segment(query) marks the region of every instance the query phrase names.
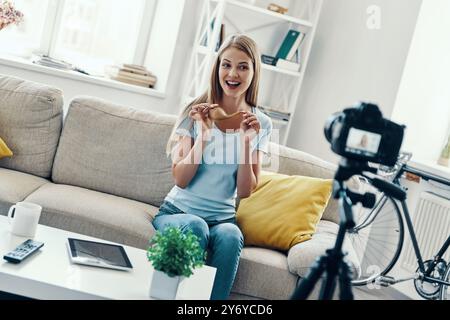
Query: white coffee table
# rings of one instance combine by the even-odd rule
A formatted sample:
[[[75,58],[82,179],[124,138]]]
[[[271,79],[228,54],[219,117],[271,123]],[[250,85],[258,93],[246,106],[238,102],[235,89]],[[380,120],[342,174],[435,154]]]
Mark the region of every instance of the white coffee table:
[[[3,255],[12,250],[27,239],[10,234],[10,227],[7,217],[0,215],[0,291],[37,299],[101,299],[142,300],[149,299],[149,291],[153,269],[146,256],[147,251],[127,246],[123,246],[133,266],[133,271],[121,271],[73,264],[69,261],[66,243],[68,237],[105,242],[109,242],[103,240],[41,225],[38,226],[34,240],[44,242],[44,246],[38,251],[19,264],[11,264],[3,259]],[[205,266],[195,270],[193,275],[184,281],[177,294],[176,299],[197,300],[206,300],[210,298],[216,269],[209,266]]]

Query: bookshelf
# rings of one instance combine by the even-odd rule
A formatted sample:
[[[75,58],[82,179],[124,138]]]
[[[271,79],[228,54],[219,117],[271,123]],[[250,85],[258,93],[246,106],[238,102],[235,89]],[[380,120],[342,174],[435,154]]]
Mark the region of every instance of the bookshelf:
[[[220,38],[222,25],[224,26],[225,38],[230,34],[239,33],[248,35],[256,41],[263,55],[275,57],[289,30],[294,30],[306,34],[305,38],[299,48],[298,60],[299,70],[292,70],[263,63],[259,99],[259,105],[265,109],[273,111],[270,115],[273,121],[274,128],[279,130],[279,144],[286,144],[296,110],[300,107],[297,103],[301,88],[323,0],[279,0],[274,3],[289,9],[286,14],[277,13],[266,9],[273,1],[258,0],[249,2],[244,0],[202,0],[200,7],[197,30],[189,65],[186,83],[183,92],[183,102],[186,103],[205,92],[208,85],[211,66],[217,56],[217,45]],[[275,117],[277,112],[290,115],[288,121]]]

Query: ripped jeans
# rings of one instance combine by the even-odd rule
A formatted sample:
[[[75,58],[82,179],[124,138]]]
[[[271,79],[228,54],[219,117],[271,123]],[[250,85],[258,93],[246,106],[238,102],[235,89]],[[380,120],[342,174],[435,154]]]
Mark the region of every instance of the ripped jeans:
[[[208,252],[206,264],[217,269],[211,296],[211,300],[223,300],[228,299],[238,268],[241,251],[244,243],[242,232],[236,224],[235,218],[225,221],[217,223],[208,223],[203,219],[195,215],[185,213],[168,201],[164,201],[152,223],[156,230],[163,230],[169,226],[179,227],[183,231],[191,230],[199,238],[201,247]]]

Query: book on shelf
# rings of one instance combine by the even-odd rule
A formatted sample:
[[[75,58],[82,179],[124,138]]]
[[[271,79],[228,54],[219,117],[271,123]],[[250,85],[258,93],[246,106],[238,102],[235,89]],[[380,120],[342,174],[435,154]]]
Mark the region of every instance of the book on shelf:
[[[294,71],[298,72],[300,69],[301,65],[298,63],[293,61],[289,61],[284,59],[280,59],[272,56],[262,54],[261,59],[262,63],[269,65],[271,65],[281,69]]]
[[[276,65],[278,58],[271,56],[263,54],[262,53],[261,58],[262,63],[274,66],[276,66]]]
[[[217,52],[225,39],[225,24],[221,24],[219,34],[219,39],[217,40],[216,47],[214,48],[216,52]],[[202,36],[201,38],[200,45],[204,47],[208,47],[209,43],[208,35],[208,31],[206,31],[205,31]],[[212,34],[214,30],[215,22],[215,18],[213,18],[210,24],[210,30],[209,32]]]
[[[218,51],[223,43],[223,42],[225,39],[225,25],[223,24],[221,24],[221,26],[219,40],[216,47],[216,51]]]
[[[296,52],[299,48],[305,37],[305,33],[296,30],[290,29],[292,30],[289,30],[284,39],[276,55],[277,58],[281,59],[290,60],[295,57]]]

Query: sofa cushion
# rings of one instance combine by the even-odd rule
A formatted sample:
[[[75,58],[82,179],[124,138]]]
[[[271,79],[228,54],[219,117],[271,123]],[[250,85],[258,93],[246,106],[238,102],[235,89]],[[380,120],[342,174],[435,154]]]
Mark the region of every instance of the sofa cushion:
[[[10,206],[18,202],[22,201],[29,195],[43,185],[50,182],[48,180],[38,177],[24,173],[8,169],[0,168],[0,214],[6,214]]]
[[[61,91],[55,88],[40,84],[15,78],[0,75],[0,136],[8,142],[8,146],[14,153],[13,157],[0,159],[0,167],[21,171],[45,178],[49,178],[62,126],[63,112],[63,100]]]
[[[285,300],[289,298],[296,287],[298,276],[289,272],[285,254],[277,251],[262,248],[252,247],[244,247],[241,254],[238,271],[235,280],[232,290],[233,294],[243,295],[256,298]]]
[[[333,179],[337,168],[337,165],[330,163],[312,155],[298,150],[283,146],[274,143],[270,143],[269,148],[269,153],[264,157],[263,168],[268,171],[289,175],[296,175],[313,177],[325,179]],[[329,202],[323,214],[322,219],[334,222],[339,224],[339,218],[338,201],[332,198]],[[357,178],[353,178],[348,181],[348,185],[354,190],[358,190],[360,185]]]
[[[325,253],[326,250],[334,247],[339,226],[333,222],[322,220],[318,223],[316,232],[313,236],[311,240],[298,244],[290,249],[288,253],[288,260],[289,270],[293,273],[297,274],[302,277],[306,275],[317,258]],[[343,244],[343,251],[348,253],[346,258],[352,267],[353,275],[355,277],[360,274],[360,263],[349,239],[346,237]]]
[[[155,232],[151,222],[158,209],[143,203],[78,187],[50,183],[43,186],[29,196],[25,200],[38,204],[43,207],[40,223],[53,227],[87,235],[144,249],[148,248],[148,242]]]
[[[257,187],[249,198],[241,200],[237,213],[237,222],[244,235],[245,244],[287,251],[296,244],[310,239],[316,230],[316,225],[319,221],[330,198],[332,186],[332,180],[300,176],[292,176],[266,172],[262,172]]]
[[[171,172],[171,160],[166,156],[165,148],[176,118],[172,116],[118,106],[102,100],[88,97],[80,97],[73,100],[68,112],[55,159],[52,178],[54,182],[82,187],[132,199],[154,205],[159,206],[174,184]]]

